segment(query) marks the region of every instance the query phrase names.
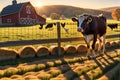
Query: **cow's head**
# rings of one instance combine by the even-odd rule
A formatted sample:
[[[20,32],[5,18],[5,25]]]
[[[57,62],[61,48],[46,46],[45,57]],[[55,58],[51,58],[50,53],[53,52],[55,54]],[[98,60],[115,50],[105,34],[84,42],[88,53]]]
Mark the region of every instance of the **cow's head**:
[[[92,16],[88,15],[83,15],[81,16],[77,17],[79,18],[72,18],[73,23],[74,22],[77,22],[78,29],[76,29],[80,32],[83,32],[87,29],[90,22],[92,22]]]

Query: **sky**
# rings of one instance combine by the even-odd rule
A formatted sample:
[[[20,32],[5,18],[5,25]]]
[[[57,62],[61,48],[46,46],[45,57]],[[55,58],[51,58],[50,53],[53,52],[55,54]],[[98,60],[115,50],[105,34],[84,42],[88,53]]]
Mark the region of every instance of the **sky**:
[[[77,7],[85,8],[96,9],[108,7],[120,6],[120,0],[17,0],[18,3],[27,2],[32,2],[30,3],[34,6],[39,6],[54,5],[69,5]],[[0,0],[0,12],[5,6],[10,5],[12,4],[12,0]]]

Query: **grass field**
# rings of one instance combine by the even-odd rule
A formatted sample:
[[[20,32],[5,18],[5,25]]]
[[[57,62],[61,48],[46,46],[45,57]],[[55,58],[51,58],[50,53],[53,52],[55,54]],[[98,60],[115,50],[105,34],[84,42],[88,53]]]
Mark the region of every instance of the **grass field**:
[[[50,39],[57,38],[57,28],[55,25],[53,28],[49,29],[45,29],[45,27],[44,25],[43,29],[39,29],[40,26],[38,25],[36,25],[34,26],[17,27],[0,27],[0,42],[11,41],[26,40],[30,40],[45,39]],[[69,29],[68,33],[66,32],[65,31],[62,27],[61,30],[61,37],[64,38],[80,37],[82,37],[81,33],[77,32],[77,31],[76,27],[77,29],[76,23],[74,23],[70,20],[48,20],[47,23],[56,22],[66,23],[66,26],[65,27]],[[114,37],[114,35],[118,35],[120,34],[120,25],[119,25],[118,29],[112,30],[109,28],[107,28],[107,35],[113,35],[113,38],[107,39],[108,41],[117,40],[119,39],[119,36],[118,37]],[[62,43],[63,46],[67,44],[76,44],[83,43],[84,45],[84,41],[78,42],[74,42],[74,41],[72,42]],[[111,20],[107,20],[108,25],[110,23],[116,23],[120,24],[120,23],[119,21]],[[46,44],[48,45],[44,44],[47,46],[48,46],[52,45],[52,44]],[[54,43],[53,46],[54,45],[55,45]]]

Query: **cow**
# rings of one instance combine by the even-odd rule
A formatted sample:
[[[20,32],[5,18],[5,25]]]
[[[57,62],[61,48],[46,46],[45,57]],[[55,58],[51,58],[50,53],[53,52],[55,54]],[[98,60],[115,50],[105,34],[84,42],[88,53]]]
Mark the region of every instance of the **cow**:
[[[44,24],[38,24],[40,25],[39,29],[42,29]]]
[[[52,28],[54,24],[55,25],[57,24],[55,23],[51,23],[47,24],[47,26],[45,28],[45,29]]]
[[[73,23],[74,22],[77,22],[77,27],[78,25],[77,31],[82,33],[84,37],[85,41],[87,45],[88,51],[87,52],[87,56],[90,56],[90,52],[91,54],[90,49],[90,43],[93,39],[92,48],[92,57],[95,58],[96,57],[95,52],[95,45],[98,38],[99,44],[98,51],[102,50],[101,49],[101,43],[103,43],[103,51],[105,54],[105,46],[106,32],[106,17],[102,16],[104,15],[96,16],[85,14],[83,15],[82,15],[77,18],[73,17],[75,18],[72,18]],[[101,39],[102,36],[102,41]]]
[[[110,30],[116,29],[114,28],[118,28],[118,24],[108,24],[108,27],[112,29]]]
[[[67,28],[65,28],[66,23],[61,23],[62,28],[63,28],[67,33],[69,29]]]

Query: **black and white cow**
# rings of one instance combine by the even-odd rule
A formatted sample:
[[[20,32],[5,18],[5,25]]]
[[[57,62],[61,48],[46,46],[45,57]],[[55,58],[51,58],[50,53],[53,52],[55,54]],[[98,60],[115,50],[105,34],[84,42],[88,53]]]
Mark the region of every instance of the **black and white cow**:
[[[90,51],[90,41],[94,40],[93,41],[92,46],[92,57],[95,57],[95,45],[98,38],[99,42],[99,46],[98,51],[102,50],[101,49],[101,42],[103,42],[103,52],[105,52],[105,45],[106,31],[106,19],[103,15],[99,16],[85,15],[87,14],[83,15],[82,15],[77,18],[72,18],[73,23],[74,22],[77,22],[77,27],[78,25],[77,31],[82,33],[85,39],[85,41],[87,45],[88,49],[87,56],[89,56],[91,52]],[[102,41],[101,39],[102,36]]]

